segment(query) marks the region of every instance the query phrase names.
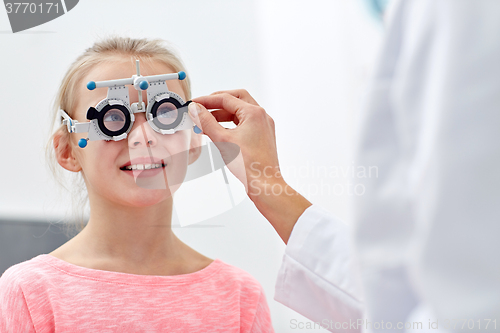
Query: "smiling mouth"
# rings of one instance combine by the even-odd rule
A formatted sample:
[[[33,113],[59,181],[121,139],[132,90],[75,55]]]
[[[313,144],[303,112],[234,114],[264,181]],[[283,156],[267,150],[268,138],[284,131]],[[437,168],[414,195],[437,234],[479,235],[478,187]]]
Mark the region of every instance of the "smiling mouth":
[[[159,164],[134,164],[125,166],[120,168],[120,170],[126,171],[137,170],[145,170],[158,169],[166,167],[166,164],[162,163],[157,163]]]

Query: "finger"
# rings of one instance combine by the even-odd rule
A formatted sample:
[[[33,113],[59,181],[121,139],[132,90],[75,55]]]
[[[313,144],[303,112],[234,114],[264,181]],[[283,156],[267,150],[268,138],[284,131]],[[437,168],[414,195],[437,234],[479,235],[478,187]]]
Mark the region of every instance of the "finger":
[[[215,118],[218,122],[232,122],[238,125],[239,121],[238,117],[235,115],[224,110],[213,110],[215,111],[211,111],[211,113]]]
[[[193,102],[188,105],[189,115],[198,128],[213,141],[223,141],[223,137],[226,133],[226,129],[219,124],[215,118],[204,106],[194,102]]]
[[[242,89],[234,89],[236,90],[232,90],[218,91],[211,94],[212,95],[227,93],[233,96],[246,102],[254,105],[259,106],[259,105],[253,97],[246,90]]]
[[[223,93],[220,94],[198,97],[192,100],[197,103],[202,104],[205,108],[210,109],[223,109],[228,112],[234,114],[240,110],[247,106],[255,106],[235,97],[229,94]]]

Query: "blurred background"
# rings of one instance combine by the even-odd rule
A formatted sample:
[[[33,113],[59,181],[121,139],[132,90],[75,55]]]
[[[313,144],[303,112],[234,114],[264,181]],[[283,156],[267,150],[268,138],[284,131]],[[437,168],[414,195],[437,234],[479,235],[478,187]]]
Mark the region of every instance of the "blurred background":
[[[50,133],[50,109],[60,82],[70,63],[97,39],[113,34],[134,37],[161,38],[167,40],[184,62],[192,82],[194,97],[220,90],[242,88],[247,89],[275,120],[278,150],[283,175],[290,185],[298,190],[311,201],[328,209],[346,222],[350,222],[350,201],[356,192],[357,181],[352,172],[357,167],[352,158],[357,113],[362,103],[364,88],[374,62],[384,26],[364,0],[314,0],[306,2],[291,0],[197,0],[175,1],[132,0],[110,1],[84,0],[66,14],[50,22],[23,32],[12,34],[6,12],[0,10],[1,73],[0,88],[2,99],[0,130],[1,173],[0,192],[0,274],[9,266],[42,253],[48,253],[66,241],[61,224],[72,222],[71,199],[67,192],[59,188],[51,175],[44,157],[45,145]],[[218,208],[209,214],[210,218],[200,223],[184,223],[178,219],[189,209],[198,211],[209,196],[198,195],[195,200],[188,201],[190,190],[176,198],[176,234],[196,250],[212,258],[217,258],[250,272],[264,287],[271,310],[274,328],[278,332],[289,331],[291,319],[306,322],[304,318],[273,300],[275,281],[285,246],[274,230],[245,196],[242,188],[234,188],[235,206]],[[221,179],[220,187],[204,189],[221,197],[228,194]]]

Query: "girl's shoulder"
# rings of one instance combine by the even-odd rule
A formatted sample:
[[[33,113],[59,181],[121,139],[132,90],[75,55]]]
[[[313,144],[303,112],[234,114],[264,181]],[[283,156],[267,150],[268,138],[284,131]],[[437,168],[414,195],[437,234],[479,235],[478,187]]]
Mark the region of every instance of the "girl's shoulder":
[[[53,290],[59,289],[77,284],[82,288],[90,288],[108,286],[116,286],[120,288],[124,285],[134,286],[138,288],[171,288],[175,290],[181,290],[185,288],[218,291],[225,291],[242,295],[242,297],[259,298],[263,293],[262,285],[250,273],[238,267],[226,263],[217,258],[206,267],[193,273],[170,276],[159,276],[137,275],[91,269],[74,265],[47,254],[44,254],[13,266],[6,270],[0,279],[0,292],[9,289],[17,289],[36,294],[48,289]]]
[[[212,278],[212,282],[217,284],[221,286],[225,289],[229,289],[234,292],[238,292],[249,297],[255,297],[258,299],[264,293],[261,285],[256,278],[246,271],[240,268],[226,263],[218,259],[215,260],[221,267],[216,277]]]
[[[16,296],[23,295],[23,298],[26,290],[31,289],[36,285],[41,282],[46,274],[48,267],[43,262],[41,255],[12,266],[3,273],[0,278],[0,299],[3,301]]]
[[[228,264],[223,261],[219,259],[215,259],[214,263],[220,264],[220,275],[224,277],[228,282],[230,281],[234,283],[258,285],[258,281],[249,273],[241,268]]]
[[[3,284],[15,282],[19,284],[29,282],[40,277],[48,268],[46,264],[44,263],[43,258],[44,255],[40,255],[31,259],[17,264],[10,267],[1,275],[0,280],[0,289]]]

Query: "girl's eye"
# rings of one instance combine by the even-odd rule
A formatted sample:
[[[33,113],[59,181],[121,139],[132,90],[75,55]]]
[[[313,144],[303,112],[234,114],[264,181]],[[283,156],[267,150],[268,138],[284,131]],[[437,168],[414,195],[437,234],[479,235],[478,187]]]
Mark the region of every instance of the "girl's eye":
[[[175,107],[172,107],[168,105],[164,106],[165,104],[158,108],[157,115],[158,117],[171,118],[174,116],[176,109]],[[169,104],[171,103],[166,103]]]
[[[177,118],[178,114],[178,111],[176,107],[171,103],[166,103],[162,104],[158,107],[156,115],[158,119],[162,124],[169,125],[173,123]]]
[[[125,118],[122,113],[123,112],[110,112],[108,111],[105,116],[104,120],[105,122],[108,121],[114,122],[119,121],[124,121],[125,119]]]
[[[110,109],[112,110],[107,111],[103,119],[105,127],[111,131],[117,131],[123,128],[125,124],[126,120],[125,115],[121,111],[114,109]]]

